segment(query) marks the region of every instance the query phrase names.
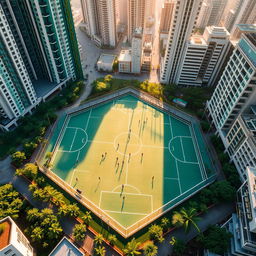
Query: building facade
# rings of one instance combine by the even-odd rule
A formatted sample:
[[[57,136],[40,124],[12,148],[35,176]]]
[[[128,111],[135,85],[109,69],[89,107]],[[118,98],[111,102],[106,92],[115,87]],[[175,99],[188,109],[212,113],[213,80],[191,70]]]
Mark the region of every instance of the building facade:
[[[127,9],[128,13],[127,17],[128,15],[128,40],[131,42],[135,29],[139,27],[144,28],[145,22],[146,1],[148,1],[148,0],[128,0],[128,7]]]
[[[62,1],[58,0],[44,1],[0,0],[0,51],[1,55],[0,66],[0,114],[1,118],[0,123],[0,128],[7,130],[16,125],[17,119],[29,112],[42,100],[48,95],[58,89],[69,80],[83,77],[71,10],[69,0]]]
[[[246,175],[246,179],[242,186],[238,189],[237,194],[237,213],[232,214],[232,216],[227,222],[224,226],[231,232],[233,236],[231,239],[230,250],[225,255],[232,256],[230,255],[239,256],[251,256],[256,255],[256,199],[255,195],[256,187],[256,169],[251,167],[247,167],[244,172]]]
[[[81,0],[81,4],[83,16],[83,26],[86,32],[91,38],[98,46],[105,46],[116,47],[117,41],[117,26],[116,17],[117,13],[116,6],[116,0]]]
[[[24,235],[13,220],[9,217],[7,217],[1,220],[0,219],[0,224],[3,228],[3,230],[1,234],[0,235],[0,255],[7,255],[26,256],[32,256],[34,255],[32,246],[31,246],[29,241]]]
[[[134,34],[133,33],[132,44],[131,53],[132,61],[132,65],[131,72],[137,74],[138,74],[141,72],[142,56],[142,29],[140,28],[136,28]]]
[[[241,36],[241,32],[237,26],[235,25],[240,24],[255,24],[256,22],[256,1],[252,0],[245,0],[243,1],[242,1],[237,9],[235,17],[233,21],[230,25],[229,29],[230,29],[231,38],[234,40],[236,40],[240,38]]]
[[[181,63],[181,67],[178,82],[179,85],[188,86],[210,86],[214,85],[222,66],[229,52],[229,48],[232,46],[229,40],[229,33],[225,28],[221,27],[210,26],[205,29],[203,36],[192,36],[188,42],[185,48],[185,54],[183,59]]]
[[[205,29],[205,28],[208,24],[212,9],[213,5],[211,0],[207,0],[203,1],[202,5],[197,22],[196,26],[201,29]]]
[[[221,21],[222,16],[225,10],[228,0],[210,0],[211,2],[212,7],[207,26],[211,26],[213,25],[215,26],[219,26]]]
[[[254,111],[256,102],[256,33],[243,34],[241,39],[238,43],[230,58],[211,98],[207,103],[207,108],[209,112],[209,115],[216,129],[216,132],[222,140],[227,152],[239,171],[241,179],[245,179],[244,171],[248,165],[249,166],[256,167],[256,159],[255,136],[255,115],[256,111]]]
[[[170,29],[172,16],[173,15],[173,11],[175,6],[175,2],[172,0],[165,0],[162,7],[160,22],[160,33],[168,33]]]
[[[160,75],[160,79],[161,83],[178,83],[178,75],[180,72],[181,62],[184,57],[183,57],[187,41],[190,38],[195,27],[201,6],[201,0],[189,0],[187,1],[177,1],[176,0],[172,19],[168,37],[168,41],[166,49],[164,58],[162,58],[161,62]]]

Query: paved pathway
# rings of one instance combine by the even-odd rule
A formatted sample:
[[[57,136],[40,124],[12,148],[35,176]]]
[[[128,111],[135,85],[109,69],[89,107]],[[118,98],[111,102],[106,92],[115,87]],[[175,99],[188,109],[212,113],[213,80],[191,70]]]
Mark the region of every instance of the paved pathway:
[[[233,203],[224,203],[213,207],[206,213],[201,216],[200,215],[201,219],[198,224],[198,225],[201,231],[204,232],[210,226],[208,225],[212,225],[220,223],[226,219],[235,211],[235,207]],[[161,256],[166,256],[171,255],[172,251],[172,247],[170,243],[172,236],[173,236],[184,241],[184,242],[188,242],[192,239],[196,237],[198,233],[194,228],[187,234],[185,234],[184,230],[181,228],[179,228],[170,233],[165,237],[165,241],[163,243],[159,244],[158,245],[158,255]]]

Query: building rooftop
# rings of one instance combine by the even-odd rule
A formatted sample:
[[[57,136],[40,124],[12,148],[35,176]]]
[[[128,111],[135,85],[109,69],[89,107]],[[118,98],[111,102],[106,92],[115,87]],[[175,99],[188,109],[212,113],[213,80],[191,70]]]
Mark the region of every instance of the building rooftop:
[[[10,238],[11,234],[11,223],[8,219],[4,218],[0,223],[1,228],[3,228],[3,230],[1,234],[0,235],[0,251],[4,248],[9,245]]]
[[[195,45],[200,45],[204,46],[203,45],[207,46],[207,45],[203,37],[201,36],[192,36],[190,39],[189,43]]]
[[[238,29],[242,32],[249,32],[251,33],[256,32],[256,24],[238,24],[236,25]]]
[[[65,237],[63,237],[63,238],[49,255],[50,256],[84,256],[84,254],[71,242]]]
[[[119,56],[118,59],[119,62],[130,62],[132,61],[131,50],[129,49],[125,50],[123,50],[121,51]]]
[[[106,54],[101,54],[99,58],[97,63],[106,63],[113,64],[116,57],[116,55]]]

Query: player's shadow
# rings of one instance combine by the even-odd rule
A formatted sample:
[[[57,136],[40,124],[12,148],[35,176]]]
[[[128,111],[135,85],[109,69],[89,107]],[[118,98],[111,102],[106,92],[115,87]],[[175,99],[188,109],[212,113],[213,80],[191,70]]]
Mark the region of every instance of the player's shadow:
[[[97,185],[94,191],[95,194],[98,190],[100,185],[100,181],[98,181]]]
[[[124,205],[125,199],[122,200],[121,213],[123,211],[124,207]]]

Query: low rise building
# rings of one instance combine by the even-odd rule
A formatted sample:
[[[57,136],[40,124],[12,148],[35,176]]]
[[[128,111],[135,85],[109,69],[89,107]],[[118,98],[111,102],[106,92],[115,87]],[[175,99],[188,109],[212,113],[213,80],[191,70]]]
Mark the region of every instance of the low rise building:
[[[97,62],[97,67],[98,71],[104,71],[111,72],[113,69],[113,65],[115,61],[116,57],[116,55],[105,54],[101,54]]]
[[[6,256],[7,255],[14,256],[12,255],[21,256],[33,256],[33,249],[29,241],[24,235],[13,220],[9,217],[7,217],[1,220],[0,219],[0,224],[2,231],[0,234],[0,255]]]
[[[127,50],[122,50],[120,53],[119,57],[118,58],[118,62],[119,72],[122,73],[131,73],[132,58],[131,49],[125,49]]]
[[[84,256],[85,254],[80,251],[70,240],[65,237],[63,237],[63,238],[57,245],[49,255],[50,256],[62,256],[66,255],[75,256]]]

